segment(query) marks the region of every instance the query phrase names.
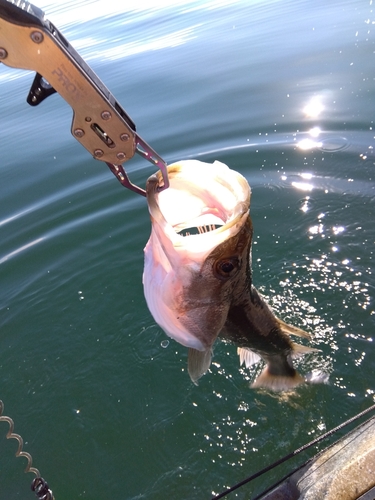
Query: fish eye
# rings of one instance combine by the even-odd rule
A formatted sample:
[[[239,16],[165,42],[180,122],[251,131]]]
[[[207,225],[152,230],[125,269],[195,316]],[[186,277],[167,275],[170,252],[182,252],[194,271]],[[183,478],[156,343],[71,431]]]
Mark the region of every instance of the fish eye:
[[[234,269],[234,265],[233,262],[229,261],[225,261],[220,264],[220,270],[224,273],[228,274],[229,273]]]
[[[220,277],[228,278],[232,276],[236,273],[240,266],[239,258],[235,257],[230,257],[232,258],[227,258],[216,262],[214,266],[217,275]]]

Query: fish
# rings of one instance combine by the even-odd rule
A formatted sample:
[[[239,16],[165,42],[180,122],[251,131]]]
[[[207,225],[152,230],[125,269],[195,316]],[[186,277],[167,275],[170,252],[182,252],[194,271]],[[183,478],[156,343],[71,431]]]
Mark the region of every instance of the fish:
[[[309,333],[278,318],[252,283],[252,252],[253,228],[250,212],[251,187],[245,177],[221,162],[208,163],[197,160],[184,160],[168,166],[169,189],[158,191],[164,180],[160,171],[149,177],[146,186],[147,200],[151,222],[151,234],[144,250],[143,290],[148,308],[155,321],[169,337],[188,348],[188,372],[192,381],[196,384],[209,368],[212,360],[214,343],[220,338],[236,345],[241,365],[249,367],[262,360],[266,366],[250,387],[281,391],[290,390],[306,381],[293,366],[293,358],[319,350],[291,341],[291,335],[311,340]]]

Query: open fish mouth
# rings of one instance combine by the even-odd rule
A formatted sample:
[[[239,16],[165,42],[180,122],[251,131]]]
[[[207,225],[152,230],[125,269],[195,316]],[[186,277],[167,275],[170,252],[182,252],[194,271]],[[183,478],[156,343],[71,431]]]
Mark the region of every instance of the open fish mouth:
[[[194,227],[183,229],[177,233],[180,235],[183,236],[188,236],[206,233],[220,228],[224,225],[222,224],[217,225],[213,224],[209,224],[211,225],[206,225]]]
[[[176,252],[185,249],[192,255],[198,253],[200,258],[213,248],[238,232],[248,214],[250,203],[251,190],[245,178],[222,163],[217,161],[212,164],[205,163],[194,160],[188,160],[168,166],[168,172],[170,187],[166,190],[159,193],[158,188],[163,182],[162,176],[160,172],[150,177],[147,183],[147,196],[153,228],[158,234],[158,240],[168,239]]]

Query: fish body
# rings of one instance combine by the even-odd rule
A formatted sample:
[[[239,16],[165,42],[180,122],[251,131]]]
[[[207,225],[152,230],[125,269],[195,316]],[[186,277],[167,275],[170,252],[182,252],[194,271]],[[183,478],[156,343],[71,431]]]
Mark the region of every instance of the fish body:
[[[210,164],[194,160],[169,165],[168,172],[171,187],[158,193],[158,185],[163,183],[160,171],[148,179],[146,191],[152,225],[150,238],[145,248],[145,263],[143,277],[144,292],[148,307],[155,320],[166,334],[188,348],[188,372],[194,384],[209,369],[214,344],[217,338],[223,338],[237,345],[241,363],[250,366],[262,359],[267,365],[252,387],[265,387],[275,390],[285,390],[303,383],[304,379],[296,372],[292,362],[292,357],[316,350],[291,342],[290,334],[310,338],[309,334],[278,319],[253,285],[251,268],[252,222],[249,214],[251,190],[246,178],[219,162]]]

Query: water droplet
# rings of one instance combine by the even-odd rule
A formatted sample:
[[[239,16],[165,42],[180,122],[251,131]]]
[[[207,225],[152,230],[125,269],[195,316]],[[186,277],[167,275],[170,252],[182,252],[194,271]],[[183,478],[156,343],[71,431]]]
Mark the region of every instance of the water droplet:
[[[161,343],[161,347],[163,348],[167,348],[169,344],[169,340],[163,340]]]

